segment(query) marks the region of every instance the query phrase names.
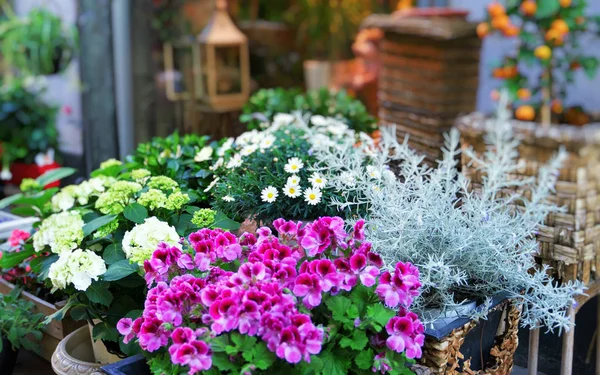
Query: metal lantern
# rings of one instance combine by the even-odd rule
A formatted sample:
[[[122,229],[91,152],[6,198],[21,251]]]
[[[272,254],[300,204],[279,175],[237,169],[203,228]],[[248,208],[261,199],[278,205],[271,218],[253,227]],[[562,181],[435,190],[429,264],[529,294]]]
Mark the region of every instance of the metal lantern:
[[[227,0],[216,0],[215,9],[207,25],[197,37],[198,48],[193,48],[194,60],[194,85],[195,97],[201,101],[205,106],[214,111],[221,112],[240,109],[247,101],[250,89],[250,80],[248,42],[247,38],[234,24],[227,11]]]

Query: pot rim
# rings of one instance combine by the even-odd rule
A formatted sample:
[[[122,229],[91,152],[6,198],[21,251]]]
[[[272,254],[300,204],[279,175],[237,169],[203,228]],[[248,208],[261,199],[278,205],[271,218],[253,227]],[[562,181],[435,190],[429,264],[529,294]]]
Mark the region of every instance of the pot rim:
[[[72,332],[59,342],[52,356],[53,360],[61,348],[62,353],[71,361],[76,364],[79,364],[88,366],[91,364],[100,368],[101,364],[94,362],[90,362],[81,360],[74,357],[66,350],[66,343],[74,336],[81,334],[82,329],[89,337],[91,341],[91,337],[89,334],[89,329],[87,325],[85,325]]]

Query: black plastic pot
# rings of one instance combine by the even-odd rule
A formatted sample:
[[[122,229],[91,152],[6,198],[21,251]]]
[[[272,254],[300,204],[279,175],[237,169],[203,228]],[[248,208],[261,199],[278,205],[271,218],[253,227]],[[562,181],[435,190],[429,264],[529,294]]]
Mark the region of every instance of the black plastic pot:
[[[475,371],[485,369],[488,364],[491,356],[490,352],[495,343],[498,328],[502,318],[503,309],[495,309],[489,313],[486,320],[480,320],[476,326],[465,337],[462,345],[460,351],[464,356],[465,360],[471,358],[470,369]],[[439,329],[426,329],[425,334],[439,340],[448,335],[455,329],[461,327],[471,320],[468,318],[460,318]],[[494,297],[490,309],[499,305],[508,299],[505,293]],[[462,360],[459,367],[462,369]],[[481,309],[480,305],[477,309]]]
[[[13,350],[10,342],[7,338],[2,338],[2,351],[0,351],[0,374],[5,375],[12,375],[17,359],[18,354],[18,350]]]
[[[142,354],[139,354],[134,356],[126,358],[115,363],[107,365],[102,367],[102,371],[108,375],[149,375],[151,374],[145,358]]]

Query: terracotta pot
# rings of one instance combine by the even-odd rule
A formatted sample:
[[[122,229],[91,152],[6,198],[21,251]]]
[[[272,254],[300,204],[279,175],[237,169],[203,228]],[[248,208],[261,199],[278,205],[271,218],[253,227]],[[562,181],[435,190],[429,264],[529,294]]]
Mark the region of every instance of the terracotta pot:
[[[84,326],[71,333],[60,342],[53,355],[51,362],[53,371],[58,375],[103,375],[100,369],[102,365],[95,361],[94,354],[92,346],[90,333],[88,327]]]
[[[450,8],[442,8],[435,7],[431,8],[413,8],[404,10],[400,10],[393,13],[393,17],[439,17],[450,18],[465,19],[470,11],[466,10]]]

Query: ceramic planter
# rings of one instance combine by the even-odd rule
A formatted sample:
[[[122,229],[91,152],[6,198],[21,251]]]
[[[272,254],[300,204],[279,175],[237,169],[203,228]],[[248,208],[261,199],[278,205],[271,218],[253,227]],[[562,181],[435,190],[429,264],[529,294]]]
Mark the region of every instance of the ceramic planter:
[[[68,335],[60,342],[52,356],[51,362],[53,371],[58,375],[102,375],[100,369],[102,365],[95,362],[94,352],[91,343],[91,337],[87,326],[83,326]]]
[[[520,311],[505,296],[501,295],[494,298],[487,320],[475,321],[465,318],[454,319],[446,325],[437,324],[437,329],[433,329],[429,326],[425,330],[426,338],[422,357],[418,362],[423,366],[429,369],[432,374],[457,375],[467,374],[472,375],[501,375],[510,374],[513,364],[513,356],[518,344],[517,334],[520,317]]]
[[[0,374],[7,375],[12,375],[17,360],[18,354],[18,350],[13,350],[11,344],[9,340],[5,338],[1,338],[2,342],[2,349],[0,352]]]
[[[69,334],[85,324],[85,322],[76,322],[66,316],[62,321],[53,320],[50,324],[47,325],[43,334],[42,339],[39,343],[40,355],[47,360],[50,361],[53,353],[61,340],[65,338]],[[62,307],[62,303],[52,304],[41,299],[25,291],[20,295],[24,298],[34,303],[34,313],[42,313],[47,316],[54,314]],[[16,286],[0,278],[0,293],[7,294]],[[1,370],[0,374],[4,374]]]

